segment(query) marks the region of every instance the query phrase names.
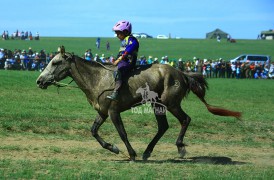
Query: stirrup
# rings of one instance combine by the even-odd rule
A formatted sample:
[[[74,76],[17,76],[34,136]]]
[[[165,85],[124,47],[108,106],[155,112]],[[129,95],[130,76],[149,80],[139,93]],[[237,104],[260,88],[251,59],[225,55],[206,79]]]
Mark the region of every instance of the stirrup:
[[[117,101],[118,92],[117,91],[113,91],[112,94],[107,96],[106,98],[112,100]]]

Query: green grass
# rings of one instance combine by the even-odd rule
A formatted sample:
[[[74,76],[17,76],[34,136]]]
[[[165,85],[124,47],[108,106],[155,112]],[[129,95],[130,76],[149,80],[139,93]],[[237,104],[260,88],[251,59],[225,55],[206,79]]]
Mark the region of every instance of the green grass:
[[[131,164],[123,162],[103,162],[75,161],[58,160],[54,160],[30,161],[26,160],[18,161],[17,164],[9,161],[0,161],[0,166],[8,169],[0,175],[9,179],[18,179],[16,178],[25,179],[211,179],[271,179],[273,175],[271,167],[259,167],[255,168],[250,165],[240,166],[242,165],[218,165],[187,163],[160,162],[156,163],[137,163]],[[176,166],[176,168],[170,168],[170,166]],[[137,167],[138,171],[135,171]]]
[[[106,141],[116,144],[123,153],[116,155],[102,148],[91,135],[90,128],[96,115],[96,113],[88,103],[83,93],[78,89],[49,87],[46,91],[37,88],[35,81],[40,72],[18,71],[8,71],[0,70],[0,179],[273,179],[274,153],[274,126],[273,122],[274,112],[273,80],[208,79],[209,87],[206,97],[207,103],[243,112],[242,121],[227,117],[214,116],[208,112],[203,104],[195,95],[191,94],[182,102],[182,107],[192,120],[185,138],[188,153],[185,159],[178,158],[175,142],[180,129],[179,121],[168,113],[169,129],[156,146],[149,161],[144,163],[141,158],[146,147],[157,131],[156,119],[150,114],[137,115],[129,111],[121,113],[129,139],[137,153],[138,157],[136,163],[128,163],[126,156],[126,149],[119,137],[117,132],[109,119],[104,123],[99,132]],[[231,58],[246,52],[272,55],[273,41],[238,40],[236,44],[224,43],[218,44],[212,40],[192,40],[188,39],[170,40],[140,39],[142,47],[139,54],[152,55],[167,55],[175,57],[181,56],[187,58],[198,57],[224,57]],[[89,47],[95,46],[95,38],[42,38],[41,41],[0,41],[0,47],[11,49],[17,48],[26,49],[30,46],[34,49],[45,49],[49,51],[55,51],[56,47],[63,43],[69,51],[74,51],[79,54]],[[112,52],[117,52],[118,46],[117,40],[110,37]],[[101,38],[103,44],[105,38]]]
[[[207,153],[200,151],[193,157],[206,156],[216,158],[223,156],[233,159],[224,165],[216,164],[208,158],[204,161],[196,161],[176,159],[176,150],[174,143],[179,131],[179,124],[174,117],[168,114],[170,127],[168,131],[158,144],[167,143],[171,149],[165,151],[156,146],[151,161],[146,162],[138,161],[133,164],[126,162],[123,155],[118,156],[115,161],[111,160],[115,155],[98,146],[88,146],[91,140],[96,144],[90,133],[90,128],[96,113],[88,104],[82,92],[77,89],[60,89],[58,94],[56,87],[51,87],[47,90],[41,90],[36,87],[35,80],[39,74],[38,72],[16,71],[7,71],[1,70],[0,74],[2,78],[0,82],[0,99],[1,103],[0,116],[0,139],[4,140],[10,138],[16,139],[12,144],[0,144],[1,157],[0,166],[0,176],[8,179],[12,178],[35,179],[39,178],[52,179],[69,179],[73,178],[86,179],[119,179],[153,179],[157,178],[164,179],[168,178],[173,179],[187,178],[194,179],[269,179],[273,176],[273,164],[256,163],[251,160],[255,155],[258,159],[273,158],[269,153],[273,151],[273,133],[274,129],[273,124],[274,113],[269,109],[274,106],[273,96],[270,90],[274,85],[274,80],[250,80],[212,79],[208,80],[210,88],[206,97],[208,103],[243,112],[243,120],[241,121],[231,118],[215,116],[209,113],[201,102],[192,93],[182,104],[183,108],[191,116],[192,121],[185,139],[190,148],[194,146],[202,146],[229,149],[233,147],[236,151],[213,151],[209,149]],[[127,111],[122,114],[130,141],[134,143],[141,143],[143,147],[134,146],[138,153],[139,158],[156,131],[156,122],[152,115],[137,115]],[[121,147],[121,141],[111,122],[107,121],[99,131],[107,141],[117,144]],[[86,142],[87,148],[75,145],[64,146],[61,144],[72,141]],[[38,145],[25,141],[25,139],[34,140],[38,142],[49,142],[48,145]],[[263,149],[259,154],[249,152],[249,149]],[[15,158],[9,153],[21,155]],[[15,142],[23,140],[23,145]],[[55,145],[50,142],[60,142]],[[44,154],[46,158],[38,154]],[[241,150],[247,148],[246,152]],[[83,158],[75,158],[79,156]]]
[[[200,39],[192,40],[194,39],[170,39],[166,40],[154,39],[139,39],[140,45],[139,56],[144,55],[148,57],[149,55],[160,58],[163,56],[167,55],[171,58],[183,58],[184,60],[193,59],[194,55],[196,57],[210,59],[216,59],[221,57],[226,60],[234,58],[241,54],[245,53],[256,54],[266,54],[274,57],[274,41],[254,40],[237,40],[237,43],[228,43],[224,41],[217,43],[216,40]],[[27,49],[31,46],[33,50],[39,51],[45,49],[47,53],[55,52],[60,45],[65,45],[67,52],[73,52],[78,55],[83,55],[85,51],[89,48],[91,48],[93,54],[98,53],[99,55],[104,54],[107,56],[113,55],[116,56],[118,52],[119,46],[119,40],[116,38],[101,38],[101,49],[97,50],[95,46],[96,38],[68,38],[46,37],[42,37],[40,41],[28,41],[16,40],[0,41],[0,47],[12,50],[16,49]],[[111,46],[110,51],[106,51],[106,42],[109,41]]]

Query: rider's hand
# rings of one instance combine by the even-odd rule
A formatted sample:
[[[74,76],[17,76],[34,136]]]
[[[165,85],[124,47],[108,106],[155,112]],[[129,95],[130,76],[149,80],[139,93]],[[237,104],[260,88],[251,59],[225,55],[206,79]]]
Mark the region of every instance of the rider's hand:
[[[115,60],[113,64],[116,65],[122,60],[122,56],[121,56],[116,60]]]

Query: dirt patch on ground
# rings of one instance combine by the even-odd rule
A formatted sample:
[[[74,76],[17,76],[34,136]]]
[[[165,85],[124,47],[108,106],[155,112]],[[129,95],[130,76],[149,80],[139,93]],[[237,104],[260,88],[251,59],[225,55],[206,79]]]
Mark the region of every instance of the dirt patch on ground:
[[[12,159],[16,160],[23,159],[33,160],[54,159],[71,160],[108,161],[115,161],[126,160],[128,157],[126,149],[123,143],[116,144],[122,152],[117,155],[110,152],[102,148],[96,140],[92,138],[88,141],[65,140],[59,139],[48,139],[36,137],[27,137],[21,136],[19,137],[1,137],[0,148],[0,159]],[[274,151],[272,147],[258,148],[253,148],[233,145],[224,147],[205,143],[200,145],[190,144],[186,147],[187,153],[184,160],[198,160],[219,158],[219,159],[223,158],[224,160],[229,159],[233,162],[259,164],[274,166],[274,161],[273,157]],[[176,146],[171,143],[167,143],[159,142],[156,146],[150,160],[154,161],[181,160],[178,155]],[[137,160],[142,160],[142,155],[147,145],[143,142],[130,142],[138,155]]]

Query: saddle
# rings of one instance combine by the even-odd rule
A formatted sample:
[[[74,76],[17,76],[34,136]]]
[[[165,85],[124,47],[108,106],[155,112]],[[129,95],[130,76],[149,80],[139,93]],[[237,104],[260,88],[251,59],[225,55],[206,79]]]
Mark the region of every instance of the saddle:
[[[151,67],[153,65],[151,64],[147,65],[138,65],[132,68],[129,73],[125,76],[124,75],[123,79],[126,80],[131,77],[135,75],[140,74],[140,72],[145,70]],[[121,74],[117,73],[120,71],[115,70],[113,74],[113,75],[115,79],[119,79],[121,78]]]

